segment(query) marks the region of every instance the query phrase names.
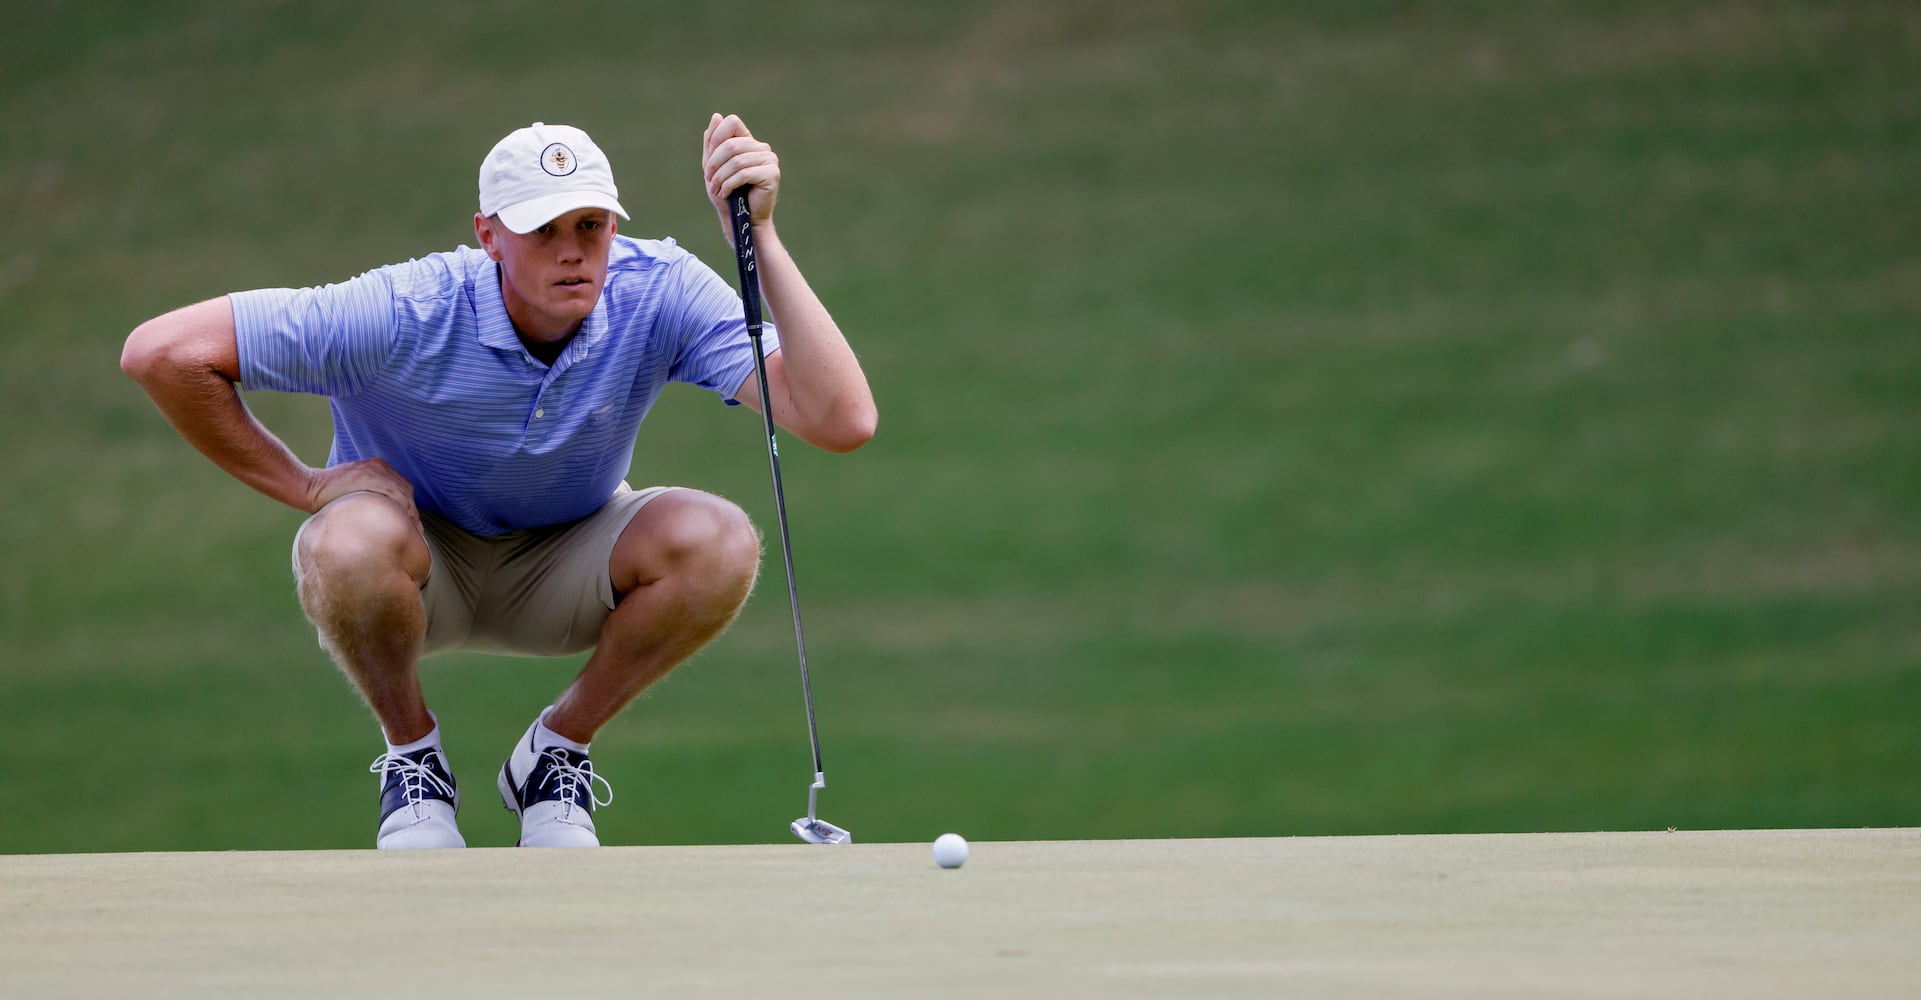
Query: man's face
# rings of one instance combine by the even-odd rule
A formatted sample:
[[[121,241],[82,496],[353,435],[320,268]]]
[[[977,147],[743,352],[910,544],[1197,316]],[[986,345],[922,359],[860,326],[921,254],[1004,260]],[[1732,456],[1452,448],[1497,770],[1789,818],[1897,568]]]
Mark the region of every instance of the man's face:
[[[516,235],[496,218],[475,216],[476,235],[485,250],[501,265],[503,299],[510,317],[523,337],[544,340],[570,335],[596,305],[605,282],[609,256],[616,229],[613,214],[605,209],[586,208],[567,213],[528,233]]]

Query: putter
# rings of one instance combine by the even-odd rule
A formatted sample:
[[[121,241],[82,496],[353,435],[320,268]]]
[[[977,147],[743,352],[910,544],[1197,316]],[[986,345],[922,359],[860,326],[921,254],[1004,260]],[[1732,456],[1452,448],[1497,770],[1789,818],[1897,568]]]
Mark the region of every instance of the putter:
[[[730,194],[729,201],[747,330],[753,349],[784,562],[815,772],[809,789],[807,814],[789,824],[792,832],[801,840],[811,844],[851,844],[849,832],[816,817],[817,793],[826,786],[800,616],[774,424],[762,345],[762,325],[760,291],[745,185]]]

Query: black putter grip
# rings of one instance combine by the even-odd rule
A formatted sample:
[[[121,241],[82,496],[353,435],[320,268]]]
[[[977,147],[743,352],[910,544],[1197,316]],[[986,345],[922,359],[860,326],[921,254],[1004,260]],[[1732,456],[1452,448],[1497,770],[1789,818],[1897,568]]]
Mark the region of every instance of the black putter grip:
[[[743,185],[730,194],[728,200],[731,227],[733,232],[748,335],[757,343],[762,333],[761,301],[756,259],[751,230],[751,220],[747,196],[748,186]]]

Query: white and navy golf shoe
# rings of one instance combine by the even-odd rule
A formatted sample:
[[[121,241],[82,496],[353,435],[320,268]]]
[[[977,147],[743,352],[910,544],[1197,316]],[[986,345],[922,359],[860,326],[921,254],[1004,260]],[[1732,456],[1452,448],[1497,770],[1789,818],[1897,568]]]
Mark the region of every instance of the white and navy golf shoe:
[[[598,806],[611,805],[613,794],[609,783],[594,772],[592,762],[585,753],[566,748],[548,747],[536,750],[534,739],[538,719],[516,746],[499,773],[498,786],[505,807],[521,819],[520,847],[595,847],[600,845],[591,812]]]
[[[375,760],[368,770],[381,776],[381,808],[377,847],[381,849],[461,848],[466,846],[456,824],[458,794],[453,775],[442,750],[436,745],[408,753],[386,753]]]

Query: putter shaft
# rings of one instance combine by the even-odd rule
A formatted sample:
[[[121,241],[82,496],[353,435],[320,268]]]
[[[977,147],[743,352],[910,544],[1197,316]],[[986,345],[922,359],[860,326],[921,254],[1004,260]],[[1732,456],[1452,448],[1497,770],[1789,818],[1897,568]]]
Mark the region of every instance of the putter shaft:
[[[781,473],[762,340],[761,299],[746,186],[731,192],[729,201],[746,326],[753,351],[782,551],[815,775],[810,787],[806,827],[822,840],[803,832],[803,822],[798,820],[791,826],[798,836],[813,843],[846,843],[852,839],[845,831],[817,819],[816,795],[826,785],[802,626]],[[827,836],[822,827],[838,837]]]

